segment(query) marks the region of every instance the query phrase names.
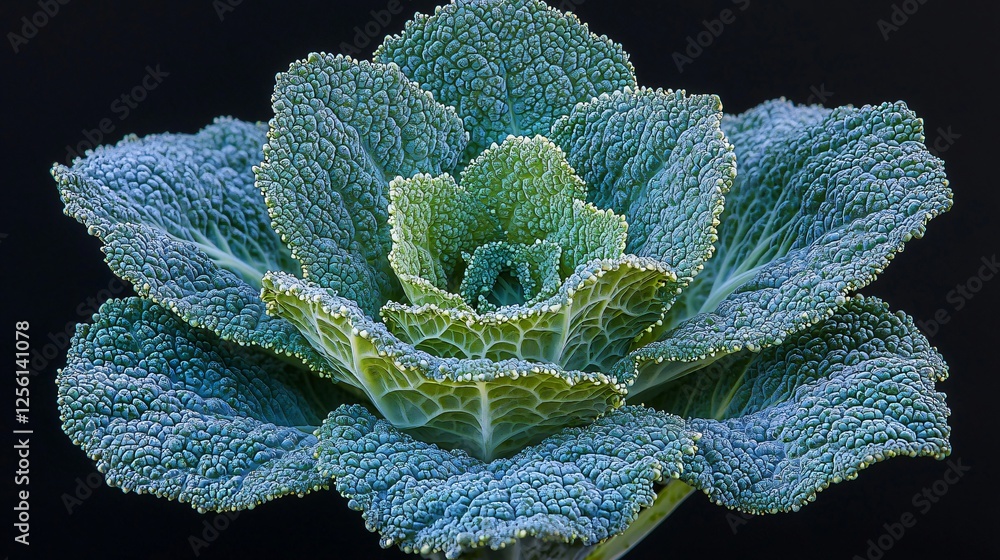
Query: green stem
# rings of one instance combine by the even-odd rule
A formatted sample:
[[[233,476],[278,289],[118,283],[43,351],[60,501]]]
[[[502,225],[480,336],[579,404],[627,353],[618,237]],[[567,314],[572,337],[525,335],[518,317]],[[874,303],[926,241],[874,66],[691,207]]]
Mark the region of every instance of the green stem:
[[[630,550],[637,545],[677,508],[695,489],[679,480],[670,480],[667,484],[657,495],[652,506],[641,511],[637,520],[630,525],[624,532],[590,549],[580,560],[616,560],[623,557]]]

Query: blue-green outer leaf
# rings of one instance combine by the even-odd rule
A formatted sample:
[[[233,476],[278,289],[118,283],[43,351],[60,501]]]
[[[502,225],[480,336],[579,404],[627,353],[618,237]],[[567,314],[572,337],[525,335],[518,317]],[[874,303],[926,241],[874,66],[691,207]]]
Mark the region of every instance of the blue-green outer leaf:
[[[261,277],[269,270],[293,271],[300,267],[271,228],[262,197],[254,185],[251,166],[260,161],[266,131],[262,125],[221,118],[196,134],[160,134],[140,138],[128,137],[115,146],[98,147],[70,167],[57,165],[52,169],[68,214],[87,226],[89,232],[103,241],[107,264],[116,275],[132,284],[137,294],[168,307],[192,325],[207,327],[227,341],[261,346],[281,354],[294,355],[315,366],[320,363],[314,351],[290,324],[267,316],[259,294]]]
[[[767,349],[754,356],[730,391],[731,399],[721,419],[690,418],[688,428],[702,434],[696,455],[686,462],[681,480],[701,489],[718,504],[754,513],[797,510],[830,484],[852,479],[869,465],[898,455],[944,457],[951,452],[945,395],[935,389],[935,383],[946,379],[948,367],[907,315],[891,313],[883,301],[854,297],[830,319],[787,338],[782,345]],[[683,386],[673,390],[683,394]]]
[[[389,182],[398,176],[410,177],[418,173],[438,175],[455,167],[468,139],[453,109],[443,106],[403,75],[396,65],[354,61],[348,57],[314,53],[278,75],[273,102],[274,112],[261,165],[255,169],[258,185],[263,192],[274,228],[301,262],[304,276],[356,302],[372,316],[383,303],[401,291],[387,259],[392,246],[388,221]]]
[[[642,507],[649,506],[655,498],[654,483],[678,477],[682,459],[694,452],[694,434],[687,433],[680,418],[637,407],[621,408],[583,428],[569,428],[514,456],[485,463],[460,452],[445,451],[401,433],[360,406],[342,407],[332,413],[319,431],[318,468],[335,479],[338,491],[350,500],[351,507],[363,511],[368,526],[382,535],[382,546],[400,545],[404,551],[425,554],[444,552],[449,559],[476,548],[498,548],[528,537],[571,543],[593,544],[624,530]]]
[[[201,511],[246,509],[285,494],[302,494],[325,487],[329,480],[319,474],[313,456],[317,438],[311,433],[329,410],[344,402],[330,383],[267,352],[226,342],[206,331],[192,328],[166,309],[147,300],[134,298],[105,302],[92,324],[82,325],[74,336],[66,365],[57,378],[60,414],[64,430],[96,463],[109,485],[186,502]]]
[[[780,344],[786,337],[825,319],[846,302],[847,296],[872,282],[910,238],[923,236],[927,221],[951,208],[951,194],[941,161],[925,148],[922,122],[901,103],[827,110],[774,101],[722,122],[740,161],[738,180],[727,197],[717,254],[669,312],[664,323],[675,328],[619,364],[616,368],[640,370],[633,395],[676,377],[694,363],[746,348],[752,350]]]
[[[384,547],[395,543],[412,552],[445,552],[450,558],[476,547],[498,547],[526,537],[593,543],[622,531],[629,523],[607,523],[608,517],[622,521],[620,506],[634,512],[650,503],[652,483],[668,473],[706,492],[716,503],[756,513],[797,510],[828,485],[852,478],[872,463],[899,455],[943,457],[950,452],[947,405],[934,385],[948,374],[942,359],[904,314],[893,314],[879,300],[854,298],[832,319],[789,338],[782,346],[750,355],[749,364],[733,362],[743,371],[723,420],[689,418],[680,429],[678,417],[652,409],[625,406],[583,428],[569,429],[513,457],[485,464],[458,452],[447,452],[405,436],[359,407],[335,410],[319,432],[320,469],[336,478],[339,491],[351,499],[351,506],[364,511],[369,527],[382,533]],[[665,439],[683,443],[678,456],[684,467],[678,471],[654,451]],[[588,479],[600,489],[627,492],[606,508],[589,491]],[[521,510],[522,505],[543,503],[550,494],[566,497],[556,509]],[[574,492],[566,487],[567,482],[585,485]],[[571,459],[552,460],[569,451]],[[642,452],[631,446],[642,441]]]
[[[373,56],[376,61],[397,63],[404,73],[434,95],[436,99],[456,109],[471,137],[463,161],[469,161],[492,144],[500,142],[509,135],[528,136],[547,134],[554,120],[568,113],[574,105],[599,95],[635,85],[634,71],[621,47],[603,36],[597,37],[573,14],[560,12],[537,0],[457,0],[436,10],[433,15],[419,15],[407,24],[402,34],[387,38]]]
[[[550,137],[565,150],[570,163],[587,183],[589,200],[599,207],[608,208],[625,217],[629,225],[627,251],[641,256],[659,259],[674,269],[683,286],[689,284],[713,253],[719,216],[723,211],[723,197],[732,185],[736,171],[736,161],[732,148],[721,131],[722,107],[717,96],[686,95],[684,91],[667,91],[642,88],[618,91],[576,106],[570,114],[554,123]]]

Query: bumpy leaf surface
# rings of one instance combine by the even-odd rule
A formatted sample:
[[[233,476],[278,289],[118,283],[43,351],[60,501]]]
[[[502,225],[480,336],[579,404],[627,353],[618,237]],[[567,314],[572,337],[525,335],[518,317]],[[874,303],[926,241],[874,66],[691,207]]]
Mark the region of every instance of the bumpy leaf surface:
[[[457,0],[436,10],[433,15],[419,15],[407,24],[402,34],[388,38],[375,54],[375,61],[397,63],[404,73],[434,95],[439,101],[456,109],[471,137],[463,161],[469,161],[492,144],[500,142],[509,135],[528,136],[547,134],[555,119],[568,113],[576,105],[600,94],[635,85],[633,69],[621,47],[604,37],[596,36],[572,14],[564,14],[537,0]]]
[[[575,107],[571,113],[554,124],[550,138],[566,151],[570,163],[587,183],[589,200],[599,207],[610,209],[624,216],[629,225],[627,250],[637,255],[659,259],[675,270],[683,285],[687,285],[712,254],[719,217],[723,210],[723,196],[731,187],[736,171],[733,150],[720,130],[721,104],[717,97],[702,95],[687,96],[683,91],[643,90],[628,89],[612,93]]]
[[[369,528],[382,534],[382,546],[400,545],[405,551],[426,554],[444,552],[447,558],[457,558],[461,553],[478,548],[502,548],[528,536],[553,541],[594,543],[624,530],[642,507],[651,505],[655,497],[654,483],[679,477],[682,460],[693,455],[695,440],[679,418],[636,407],[623,407],[583,428],[569,428],[512,457],[485,463],[460,452],[449,452],[401,433],[358,405],[342,407],[332,413],[319,431],[318,464],[323,473],[335,479],[337,487],[353,508],[363,511]]]
[[[461,263],[463,253],[475,251],[479,246],[500,239],[502,235],[500,225],[476,197],[447,174],[436,177],[422,174],[409,179],[395,179],[390,186],[389,222],[393,241],[389,259],[393,269],[402,284],[408,300],[415,305],[436,304],[447,307],[468,308],[466,303],[457,292],[456,270]]]
[[[470,310],[428,305],[414,307],[391,302],[382,309],[382,316],[391,331],[418,348],[439,356],[501,360],[513,358],[555,364],[567,369],[607,371],[627,354],[634,339],[662,318],[664,294],[676,293],[678,284],[675,273],[656,260],[629,255],[618,259],[592,261],[565,280],[553,296],[532,305],[503,307],[495,311],[483,314]],[[629,370],[623,369],[624,376],[616,379],[631,379]]]
[[[301,262],[304,276],[357,302],[368,314],[375,314],[378,308],[399,290],[387,259],[391,246],[388,218],[388,183],[398,176],[408,177],[421,173],[439,174],[455,167],[468,139],[454,110],[437,102],[391,64],[378,64],[325,54],[314,54],[291,65],[288,71],[278,75],[273,104],[275,116],[271,121],[263,162],[255,171],[275,228]]]
[[[909,318],[872,298],[853,297],[952,200],[941,162],[924,147],[923,124],[901,102],[830,110],[774,100],[738,116],[723,117],[718,97],[639,88],[622,47],[539,0],[455,0],[430,15],[419,15],[379,48],[372,62],[315,53],[278,75],[270,127],[221,118],[197,134],[132,137],[53,170],[67,212],[102,240],[108,264],[142,296],[105,303],[91,325],[80,325],[57,381],[62,428],[106,473],[109,485],[184,501],[201,510],[232,510],[335,485],[388,545],[428,557],[481,556],[579,558],[592,545],[597,556],[625,551],[695,486],[720,505],[755,513],[797,510],[829,485],[853,478],[872,463],[899,455],[945,457],[949,452],[948,406],[934,385],[947,377],[947,366]]]
[[[64,430],[96,463],[110,485],[189,503],[200,510],[244,509],[287,494],[303,494],[326,486],[330,480],[319,473],[313,456],[317,440],[313,432],[329,411],[343,402],[331,383],[263,351],[227,342],[204,330],[191,327],[166,309],[147,300],[134,298],[105,302],[92,324],[80,326],[58,379],[59,408]]]
[[[797,510],[828,485],[853,478],[871,463],[898,455],[942,457],[950,452],[944,395],[933,387],[947,375],[946,365],[906,315],[890,313],[884,302],[858,297],[824,323],[791,336],[783,345],[757,353],[745,352],[724,357],[739,374],[730,378],[722,397],[709,393],[695,395],[678,387],[660,401],[669,407],[681,403],[690,411],[710,411],[721,419],[679,417],[650,408],[627,406],[607,414],[587,427],[568,429],[511,458],[484,463],[459,452],[448,452],[405,435],[360,407],[343,407],[332,413],[319,431],[318,462],[356,509],[362,510],[370,528],[383,534],[383,546],[397,544],[409,552],[444,552],[452,558],[469,549],[506,545],[529,536],[554,541],[580,541],[591,544],[622,531],[640,508],[652,504],[653,483],[669,475],[702,489],[717,503],[755,513]]]
[[[846,296],[871,282],[910,238],[923,236],[927,221],[951,207],[951,195],[941,162],[924,147],[922,122],[901,103],[829,110],[774,101],[722,122],[740,161],[738,180],[727,197],[721,229],[718,253],[667,315],[666,326],[681,324],[657,342],[641,349],[619,366],[624,369],[638,367],[641,373],[633,395],[674,378],[687,364],[745,348],[753,350],[781,343],[787,336],[827,317],[846,301]]]
[[[417,347],[440,356],[497,360],[513,358],[553,363],[568,369],[607,370],[629,351],[632,340],[663,318],[664,301],[678,292],[677,276],[659,260],[625,255],[627,225],[622,217],[584,202],[586,187],[556,145],[543,137],[511,137],[487,150],[463,170],[461,187],[449,174],[434,178],[424,175],[392,182],[390,215],[394,247],[389,260],[402,281],[413,306],[390,302],[381,311],[391,331]],[[499,281],[503,269],[531,268],[530,259],[514,259],[516,255],[548,247],[549,258],[557,251],[556,279],[565,278],[557,292],[536,302],[531,294],[513,294],[509,283]],[[460,262],[456,255],[470,253],[464,279],[455,289]],[[480,291],[476,294],[468,293],[470,282]],[[525,272],[527,284],[539,282]],[[489,295],[498,299],[496,306],[489,301]]]
[[[501,144],[493,146],[469,164],[462,173],[462,183],[498,221],[508,242],[528,244],[540,239],[557,244],[562,248],[561,273],[565,278],[579,267],[597,259],[611,260],[621,257],[624,252],[628,227],[622,216],[585,204],[586,186],[569,164],[564,153],[552,142],[541,136],[531,138],[509,137]]]
[[[795,510],[815,499],[817,493],[833,483],[855,478],[860,471],[876,462],[899,455],[942,457],[950,453],[945,395],[935,390],[935,384],[947,377],[947,366],[907,315],[891,313],[882,301],[855,297],[831,318],[787,338],[783,344],[755,354],[743,351],[752,358],[729,364],[739,374],[725,381],[729,403],[718,419],[697,418],[688,421],[689,429],[703,434],[695,457],[685,462],[682,480],[705,491],[716,503],[755,513]],[[657,404],[669,410],[684,401],[710,404],[710,409],[726,403],[713,392],[696,394],[686,389],[703,373],[699,371],[682,380]]]
[[[331,377],[358,389],[394,426],[405,429],[419,438],[451,448],[461,448],[482,459],[508,455],[568,425],[584,424],[621,403],[627,381],[610,378],[602,373],[565,370],[553,364],[514,359],[500,360],[443,358],[421,351],[393,336],[382,323],[370,319],[353,302],[333,294],[330,290],[286,274],[266,275],[263,295],[271,313],[287,319],[324,355]]]
[[[192,325],[207,327],[227,340],[264,347],[318,364],[318,356],[290,324],[267,316],[259,294],[261,277],[269,270],[293,271],[299,267],[270,226],[259,191],[254,187],[251,166],[260,161],[266,131],[262,125],[219,118],[197,134],[166,134],[127,138],[115,146],[98,148],[69,167],[57,165],[53,169],[67,213],[88,227],[88,231],[102,240],[107,262],[114,273],[132,284],[137,294],[168,307]]]
[[[533,244],[513,243],[499,241],[480,246],[468,257],[467,266],[459,290],[461,297],[480,312],[493,312],[504,305],[519,304],[529,307],[554,295],[562,282],[559,270],[563,252],[561,246],[547,241],[537,240]],[[506,271],[509,277],[503,277]],[[490,301],[492,296],[497,301]]]

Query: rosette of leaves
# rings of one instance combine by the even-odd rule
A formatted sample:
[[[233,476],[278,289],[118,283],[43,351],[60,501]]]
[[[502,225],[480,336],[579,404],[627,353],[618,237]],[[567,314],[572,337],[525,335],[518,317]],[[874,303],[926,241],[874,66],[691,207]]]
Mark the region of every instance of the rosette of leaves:
[[[335,487],[389,546],[432,557],[614,558],[624,553],[696,488],[721,505],[754,513],[796,510],[826,488],[889,456],[948,455],[948,408],[934,384],[947,376],[947,366],[908,317],[857,293],[952,200],[942,163],[925,148],[922,124],[903,103],[829,109],[773,100],[738,116],[723,115],[718,97],[639,87],[622,47],[538,0],[457,1],[408,23],[401,35],[388,38],[370,61],[314,53],[278,76],[268,125],[221,118],[198,133],[131,137],[53,170],[67,211],[102,240],[108,266],[133,286],[139,297],[110,301],[77,332],[57,384],[64,431],[96,461],[110,485],[187,502],[200,510],[248,509],[276,497]]]

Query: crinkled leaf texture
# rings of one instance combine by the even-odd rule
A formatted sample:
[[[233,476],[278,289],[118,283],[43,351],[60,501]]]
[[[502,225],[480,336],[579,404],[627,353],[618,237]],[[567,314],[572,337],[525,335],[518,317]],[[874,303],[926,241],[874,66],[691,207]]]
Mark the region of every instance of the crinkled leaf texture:
[[[381,414],[397,427],[450,448],[461,448],[482,459],[510,454],[567,425],[585,424],[609,409],[621,405],[627,383],[601,373],[565,370],[555,365],[512,358],[503,360],[442,358],[417,349],[393,336],[382,323],[369,319],[355,303],[307,281],[285,274],[272,274],[264,278],[264,298],[271,312],[293,323],[325,357],[332,378],[356,389],[368,398]]]
[[[750,354],[745,366],[730,365],[743,375],[723,381],[731,398],[721,419],[693,418],[688,427],[702,434],[695,457],[685,464],[682,480],[701,489],[716,503],[754,513],[797,510],[830,484],[855,478],[860,470],[876,462],[899,455],[943,457],[950,453],[948,415],[944,394],[935,389],[935,383],[947,378],[948,367],[907,315],[891,313],[883,301],[856,296],[830,318],[787,338],[781,345]],[[672,388],[674,399],[711,400],[712,392],[694,394],[682,383]],[[658,403],[670,411],[672,402]]]
[[[585,202],[586,189],[559,147],[542,136],[511,136],[490,147],[461,170],[461,186],[448,171],[464,138],[454,113],[406,78],[395,63],[370,63],[326,55],[313,55],[279,76],[264,163],[254,170],[276,228],[303,263],[303,279],[284,273],[267,274],[262,290],[270,314],[294,324],[322,357],[322,373],[357,390],[393,425],[423,439],[485,459],[508,455],[566,426],[583,425],[620,404],[632,372],[610,377],[603,372],[628,353],[632,340],[657,322],[679,288],[676,275],[658,253],[645,257],[624,254],[628,226],[620,215]],[[664,165],[671,173],[658,179],[697,187],[684,201],[700,209],[694,221],[701,232],[713,228],[719,196],[733,176],[731,150],[720,131],[721,111],[717,98],[661,92],[647,92],[666,109],[657,115],[660,133],[679,140],[658,148],[674,157]],[[547,275],[550,296],[526,305],[511,301],[494,308],[463,299],[461,285],[494,291],[499,268],[530,263],[492,260],[493,273],[484,265],[503,242],[507,255],[521,255],[540,242],[557,264],[558,281]],[[404,293],[411,305],[390,301],[381,308],[386,325],[371,318],[375,306]],[[684,162],[703,147],[696,178],[688,178]],[[401,294],[379,278],[391,272],[401,281]],[[670,115],[691,113],[691,117],[670,122]]]
[[[445,356],[499,360],[514,358],[549,363],[570,369],[606,371],[627,353],[634,338],[663,317],[664,300],[678,291],[677,277],[668,265],[656,259],[624,254],[628,225],[621,216],[583,201],[587,190],[558,147],[543,137],[511,137],[487,150],[463,171],[461,185],[448,175],[394,181],[391,193],[390,219],[394,246],[389,260],[403,282],[412,305],[390,302],[381,310],[389,329],[422,350]],[[479,293],[497,294],[498,271],[531,265],[523,260],[530,250],[547,250],[547,258],[555,261],[549,295],[499,293],[497,305],[469,291],[478,285]],[[461,263],[460,254],[467,262],[458,294],[447,292]],[[717,165],[721,161],[709,158],[707,165]],[[679,98],[679,106],[692,100]]]
[[[400,289],[389,267],[388,183],[395,177],[427,173],[437,174],[454,168],[468,138],[454,110],[441,104],[402,74],[396,65],[354,61],[348,57],[314,53],[278,75],[273,104],[275,116],[271,121],[262,164],[254,170],[276,230],[302,264],[302,275],[356,302],[371,316]]]
[[[595,36],[575,15],[558,11],[537,0],[458,0],[437,9],[433,15],[418,15],[406,25],[402,34],[387,38],[374,55],[375,61],[397,63],[402,71],[441,102],[456,109],[470,135],[470,141],[462,160],[468,162],[494,143],[499,143],[509,135],[526,136],[548,133],[553,122],[570,111],[576,104],[600,95],[635,85],[634,71],[622,47],[603,36]]]
[[[674,327],[658,341],[637,350],[614,369],[620,376],[625,369],[637,370],[639,380],[630,393],[635,397],[733,351],[768,347],[832,314],[850,294],[871,283],[909,239],[923,236],[927,221],[951,208],[951,194],[941,161],[925,148],[922,122],[901,102],[855,108],[827,109],[797,106],[781,99],[763,104],[738,117],[727,117],[722,125],[736,150],[740,174],[728,195],[719,233],[718,253],[682,295],[665,319],[664,329]]]
[[[950,452],[945,397],[933,387],[948,375],[944,362],[906,316],[890,313],[884,302],[855,298],[831,318],[759,354],[750,353],[738,377],[728,385],[728,405],[721,419],[676,416],[650,408],[627,406],[611,412],[586,427],[567,429],[510,458],[485,463],[460,452],[449,452],[402,433],[359,406],[342,407],[330,415],[319,432],[319,467],[335,478],[338,490],[363,512],[370,527],[382,534],[384,547],[396,543],[405,550],[424,553],[444,552],[450,559],[475,548],[502,548],[525,536],[591,545],[623,531],[643,507],[651,505],[657,484],[672,476],[706,492],[717,503],[757,513],[796,510],[833,482],[854,478],[863,467],[896,455],[943,457]],[[704,397],[679,389],[673,402]]]
[[[226,340],[261,346],[281,354],[297,356],[315,366],[321,363],[316,353],[289,323],[267,316],[259,294],[261,278],[269,270],[295,271],[299,267],[271,227],[259,191],[254,187],[251,167],[260,161],[266,129],[262,126],[222,117],[196,134],[165,134],[126,138],[116,145],[96,148],[70,167],[56,165],[53,170],[67,214],[75,218],[103,241],[107,264],[116,275],[130,282],[138,295],[168,307],[192,325],[208,328]]]
[[[170,311],[148,300],[134,298],[105,302],[91,324],[81,326],[72,342],[66,365],[58,377],[59,408],[64,430],[96,463],[109,485],[186,502],[201,510],[241,510],[287,494],[302,494],[328,486],[330,480],[319,473],[313,456],[318,439],[312,434],[329,410],[343,402],[330,383],[267,352],[221,340],[208,331],[191,327]]]
[[[706,95],[686,95],[684,91],[670,91],[627,88],[578,105],[554,124],[551,134],[553,140],[566,151],[569,161],[588,184],[588,199],[600,208],[608,208],[624,216],[629,225],[627,250],[639,256],[656,258],[670,265],[677,273],[683,288],[696,276],[713,253],[719,217],[723,210],[724,195],[730,190],[736,175],[736,157],[721,128],[722,109],[719,97]]]
[[[680,474],[683,457],[694,453],[694,435],[686,432],[682,419],[639,407],[624,407],[582,428],[570,428],[510,458],[485,463],[460,452],[450,452],[405,435],[359,406],[340,407],[329,416],[318,433],[321,440],[318,450],[319,469],[335,479],[339,492],[351,499],[350,506],[363,511],[368,525],[383,534],[382,546],[397,544],[406,551],[424,553],[443,552],[451,559],[472,548],[501,548],[527,536],[567,542],[581,540],[589,544],[623,531],[634,519],[640,507],[651,504],[655,496],[654,483]]]
[[[908,318],[877,300],[854,297],[928,221],[952,205],[942,162],[926,151],[921,121],[901,102],[830,110],[773,100],[738,116],[723,117],[718,97],[639,88],[622,47],[538,0],[454,0],[387,39],[370,62],[316,53],[279,74],[269,127],[222,118],[197,133],[132,137],[53,170],[67,211],[101,240],[111,270],[133,284],[140,298],[110,301],[77,334],[57,382],[64,430],[95,460],[111,485],[188,502],[202,510],[244,509],[285,494],[302,494],[334,483],[389,547],[450,557],[527,543],[521,551],[579,551],[651,522],[662,483],[676,497],[693,485],[724,506],[757,513],[797,510],[830,484],[852,478],[872,463],[898,455],[942,457],[949,452],[948,408],[934,384],[947,376],[946,364]]]

